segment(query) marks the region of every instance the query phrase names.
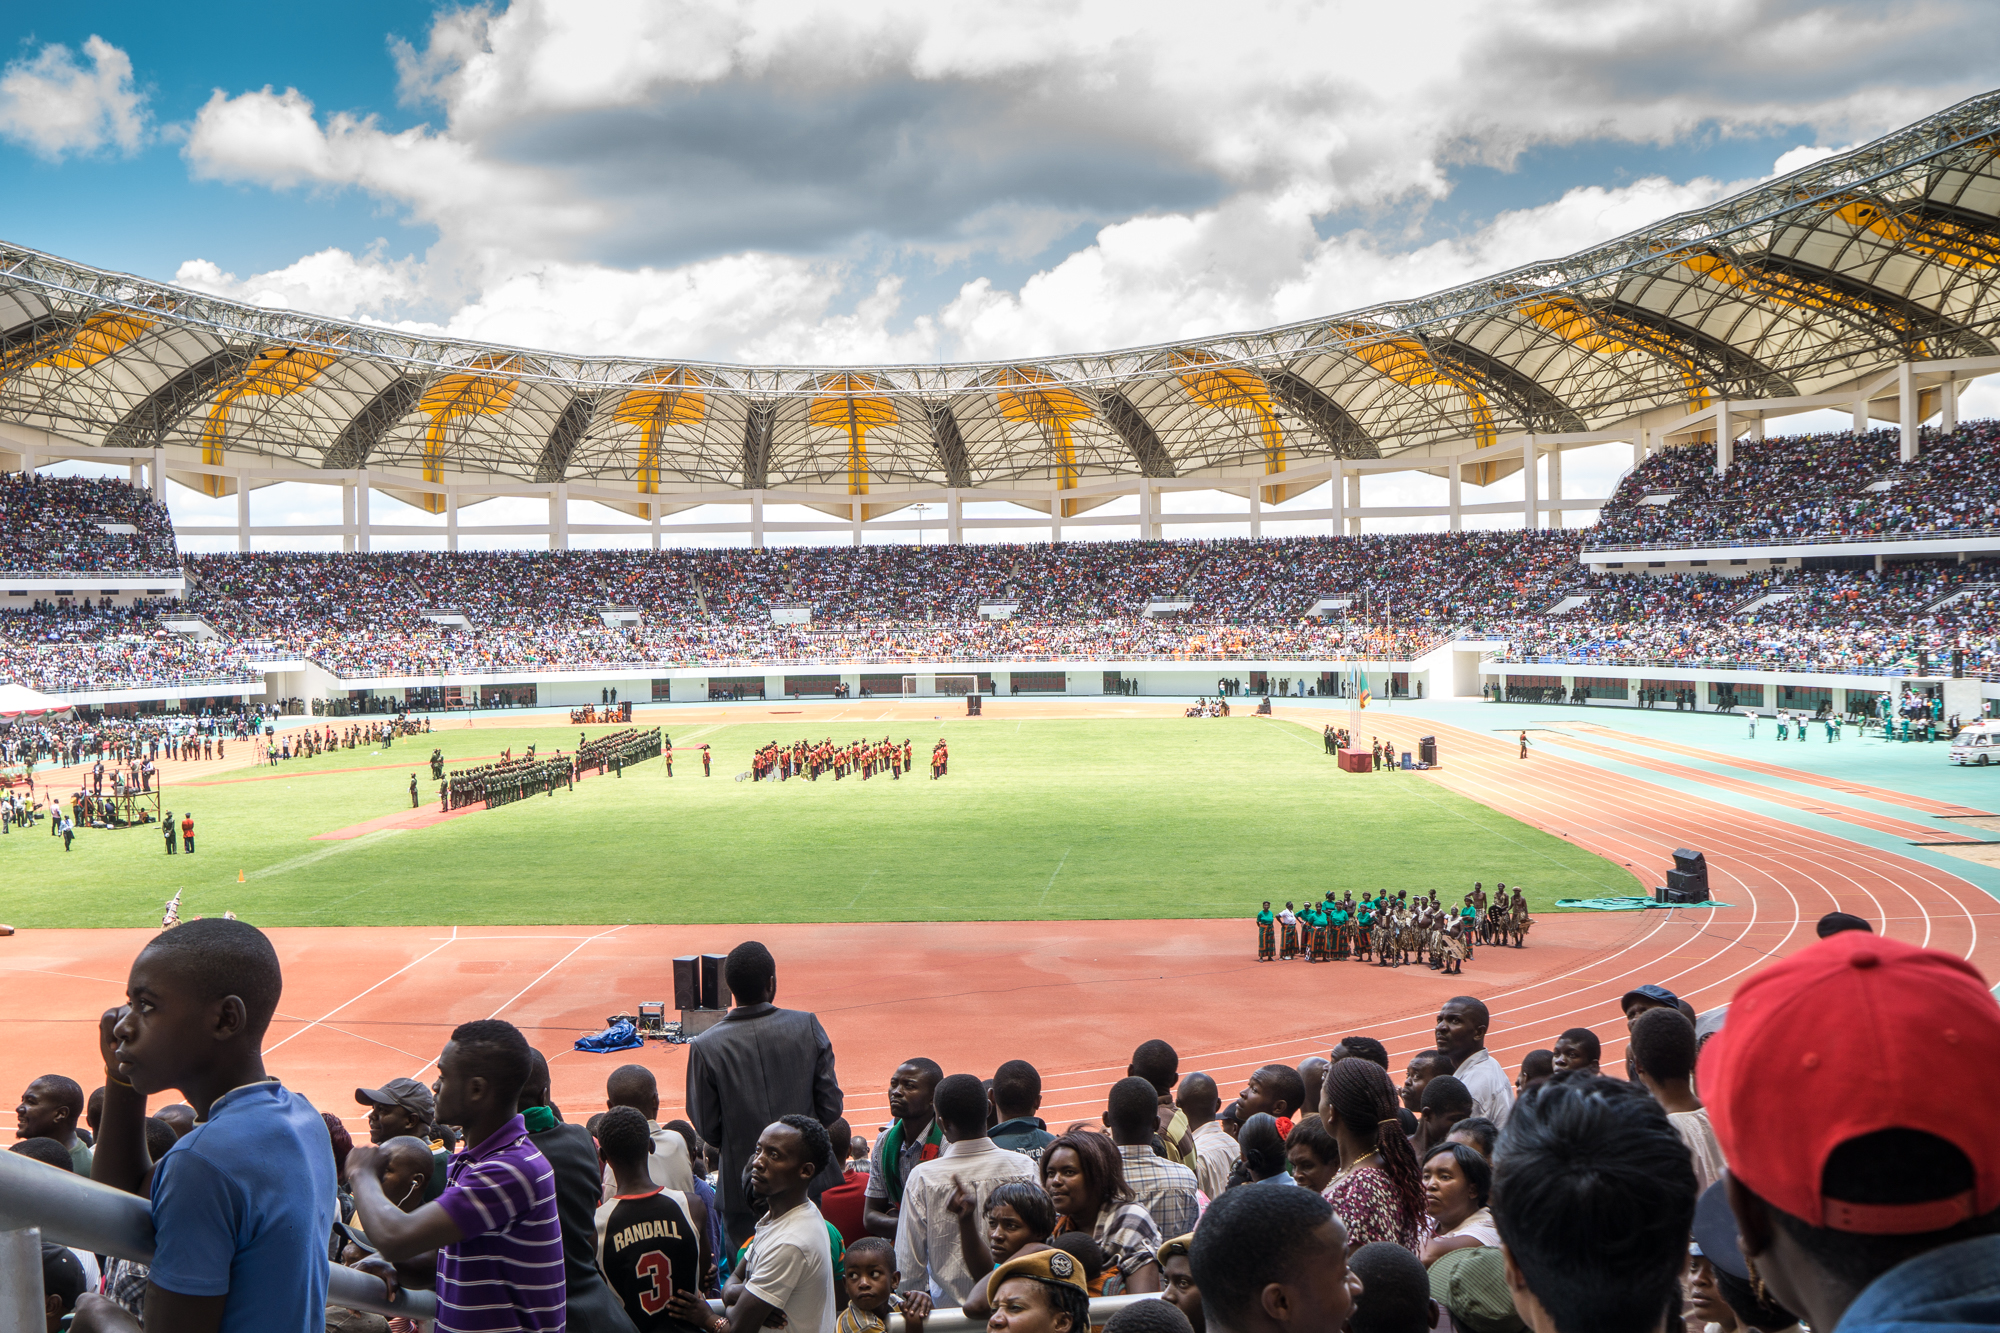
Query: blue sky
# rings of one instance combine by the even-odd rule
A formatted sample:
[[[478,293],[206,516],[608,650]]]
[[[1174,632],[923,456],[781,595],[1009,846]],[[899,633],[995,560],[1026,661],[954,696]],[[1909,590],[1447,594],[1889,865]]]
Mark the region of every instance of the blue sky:
[[[949,7],[903,0],[833,6],[663,3],[648,4],[11,7],[0,15],[0,239],[241,299],[562,350],[751,361],[860,363],[1072,352],[1267,325],[1418,294],[1594,243],[1903,124],[1987,87],[2000,67],[2000,27],[1978,2],[1622,4],[1244,5],[1025,3]]]

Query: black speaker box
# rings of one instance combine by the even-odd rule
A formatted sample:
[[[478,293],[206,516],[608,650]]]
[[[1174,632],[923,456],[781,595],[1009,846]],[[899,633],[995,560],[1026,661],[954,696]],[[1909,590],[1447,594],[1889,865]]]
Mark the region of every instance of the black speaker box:
[[[721,1009],[729,1007],[729,998],[723,976],[723,965],[726,956],[721,954],[702,954],[700,958],[700,981],[701,1009]]]
[[[1696,850],[1681,848],[1674,850],[1673,856],[1676,868],[1685,872],[1705,873],[1706,868],[1704,855]]]
[[[696,956],[681,956],[673,958],[674,1006],[677,1010],[691,1010],[701,1008],[701,987],[698,960]]]

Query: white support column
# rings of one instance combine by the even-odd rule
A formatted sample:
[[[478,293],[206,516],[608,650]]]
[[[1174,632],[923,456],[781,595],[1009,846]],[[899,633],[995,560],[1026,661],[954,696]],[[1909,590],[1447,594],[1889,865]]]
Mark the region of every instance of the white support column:
[[[1548,473],[1547,498],[1555,507],[1548,510],[1545,526],[1553,528],[1564,527],[1564,515],[1559,506],[1564,494],[1562,471],[1562,449],[1558,446],[1548,451]]]
[[[154,498],[157,502],[164,504],[166,500],[165,456],[163,447],[156,447],[153,451],[153,458],[150,468],[149,484]]]
[[[764,514],[764,491],[758,490],[751,493],[751,545],[753,550],[763,550],[765,545]]]
[[[1766,436],[1766,420],[1761,414],[1752,419],[1747,425],[1746,434],[1747,439],[1758,442],[1765,440]]]
[[[1858,437],[1865,433],[1869,428],[1869,420],[1868,403],[1865,398],[1857,397],[1852,408],[1852,433]]]
[[[1733,462],[1734,425],[1732,412],[1727,400],[1718,401],[1715,416],[1715,475],[1725,476]]]
[[[370,489],[369,470],[364,467],[358,470],[355,488],[355,515],[354,522],[356,549],[359,553],[367,553],[371,550],[370,531]]]
[[[1462,501],[1462,468],[1459,456],[1453,456],[1448,472],[1448,530],[1454,532],[1463,531]]]
[[[1062,541],[1063,495],[1058,487],[1052,493],[1050,512],[1051,544],[1058,544]]]
[[[237,484],[237,538],[239,552],[247,553],[250,549],[250,533],[249,490],[246,474],[239,470],[236,480]]]
[[[1920,422],[1917,390],[1913,384],[1913,366],[1907,360],[1898,366],[1897,383],[1900,447],[1900,460],[1905,463],[1915,462],[1919,452],[1919,430]]]
[[[963,544],[963,500],[959,490],[954,488],[948,493],[947,510],[948,543],[955,546]]]
[[[143,485],[143,463],[133,460],[128,463],[128,483],[132,488],[137,489]]]
[[[560,551],[568,549],[569,497],[567,482],[558,482],[553,484],[549,497],[549,549]]]
[[[1522,471],[1524,495],[1524,530],[1535,530],[1538,526],[1538,476],[1540,451],[1531,433],[1522,444]]]
[[[863,501],[850,501],[851,525],[851,544],[857,548],[864,544],[863,528],[864,518],[864,510]]]
[[[1333,514],[1331,528],[1332,534],[1336,536],[1343,535],[1346,530],[1344,469],[1340,458],[1336,457],[1331,462],[1329,506]]]
[[[661,549],[662,539],[662,526],[663,506],[656,502],[648,504],[648,509],[651,525],[651,549],[656,552]]]
[[[1250,497],[1249,519],[1250,535],[1253,539],[1262,537],[1262,487],[1253,487]]]
[[[355,549],[354,510],[354,486],[348,482],[342,482],[340,486],[341,494],[341,513],[342,549],[344,553],[353,553]]]
[[[1941,433],[1950,433],[1958,430],[1958,388],[1955,378],[1949,378],[1940,387],[1940,404],[1941,410],[1940,429]]]
[[[1362,506],[1362,473],[1357,470],[1345,473],[1350,497],[1345,507],[1349,535],[1360,535],[1362,520],[1358,512]]]
[[[1148,479],[1142,475],[1138,480],[1136,494],[1138,509],[1138,536],[1140,540],[1148,540],[1151,534],[1150,504],[1152,495]]]
[[[447,551],[455,553],[458,549],[458,514],[459,502],[456,488],[448,485],[445,491],[445,510]]]

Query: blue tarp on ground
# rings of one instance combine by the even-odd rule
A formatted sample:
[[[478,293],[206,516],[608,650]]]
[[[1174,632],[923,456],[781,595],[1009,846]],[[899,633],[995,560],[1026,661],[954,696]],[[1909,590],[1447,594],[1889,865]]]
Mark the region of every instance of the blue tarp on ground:
[[[628,1021],[620,1021],[598,1034],[577,1039],[573,1045],[576,1050],[588,1053],[613,1053],[643,1047],[644,1041],[638,1035],[634,1024]]]
[[[1615,896],[1596,898],[1560,899],[1555,904],[1558,909],[1604,911],[1630,911],[1654,908],[1692,907],[1708,908],[1727,907],[1732,905],[1715,900],[1696,903],[1663,903],[1646,896]]]

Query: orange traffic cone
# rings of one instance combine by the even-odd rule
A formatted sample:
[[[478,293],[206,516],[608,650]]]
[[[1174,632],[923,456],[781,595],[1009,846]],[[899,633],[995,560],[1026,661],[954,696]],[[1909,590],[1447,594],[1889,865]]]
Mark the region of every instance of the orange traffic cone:
[[[241,883],[245,882],[245,876],[243,870],[239,869],[239,875],[238,882]]]

